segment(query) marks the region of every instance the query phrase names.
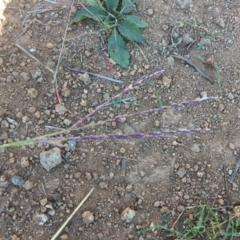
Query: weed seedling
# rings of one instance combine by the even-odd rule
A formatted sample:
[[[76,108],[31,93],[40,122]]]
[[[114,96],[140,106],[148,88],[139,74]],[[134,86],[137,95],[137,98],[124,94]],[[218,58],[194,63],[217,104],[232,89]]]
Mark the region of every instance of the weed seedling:
[[[206,47],[205,43],[199,42],[197,45],[198,49],[201,50],[205,50],[206,48]]]
[[[212,42],[217,40],[216,39],[216,38],[214,34],[212,32],[209,36],[209,38]]]
[[[139,0],[107,0],[103,1],[99,0],[86,0],[88,6],[83,8],[78,11],[70,22],[70,24],[76,23],[83,20],[88,18],[96,21],[102,24],[105,30],[111,31],[110,37],[108,38],[108,42],[107,47],[110,57],[122,67],[124,68],[128,68],[130,55],[126,49],[126,45],[125,40],[135,43],[144,43],[145,40],[140,29],[148,27],[147,23],[143,21],[137,16],[129,14],[134,10],[134,5],[139,3]]]
[[[205,32],[201,32],[203,31],[199,32],[200,37],[205,37]]]

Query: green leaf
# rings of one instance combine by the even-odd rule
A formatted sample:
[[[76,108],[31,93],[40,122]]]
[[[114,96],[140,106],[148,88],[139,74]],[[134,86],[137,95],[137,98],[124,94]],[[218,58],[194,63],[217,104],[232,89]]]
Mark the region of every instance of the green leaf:
[[[72,24],[84,20],[82,19],[90,18],[96,21],[101,21],[108,16],[106,14],[102,9],[98,9],[100,8],[93,6],[91,6],[87,9],[83,8],[77,11],[75,15],[71,21],[70,20],[70,24]]]
[[[132,12],[134,8],[134,4],[138,4],[139,1],[137,0],[122,0],[122,7],[120,12],[123,13],[128,13]]]
[[[120,0],[106,0],[107,9],[110,13],[114,13],[116,11],[119,1]]]
[[[122,22],[121,20],[119,27],[118,25],[118,30],[122,36],[123,36],[130,41],[135,42],[143,43],[144,42],[144,38],[140,30],[136,26],[136,25],[129,21],[125,20],[123,20]]]
[[[145,21],[141,20],[138,16],[132,15],[126,15],[125,17],[125,21],[126,20],[134,24],[135,24],[136,27],[141,28],[146,28],[148,25]]]
[[[118,63],[121,67],[126,68],[128,68],[129,64],[129,58],[130,56],[128,52],[125,47],[125,43],[123,39],[116,29],[114,29],[111,35],[108,40],[108,53],[109,53],[111,58]]]

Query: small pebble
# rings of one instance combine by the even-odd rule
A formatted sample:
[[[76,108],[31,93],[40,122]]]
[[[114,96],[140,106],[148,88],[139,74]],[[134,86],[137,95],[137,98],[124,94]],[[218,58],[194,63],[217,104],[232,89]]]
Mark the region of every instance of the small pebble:
[[[168,63],[170,66],[174,66],[174,58],[172,57],[168,57],[167,59]]]
[[[164,87],[169,88],[172,80],[170,80],[172,79],[165,76],[163,76],[162,81]]]
[[[35,88],[31,88],[27,90],[28,96],[33,99],[34,99],[38,96],[38,92]]]
[[[136,212],[130,208],[128,206],[126,209],[125,208],[121,214],[121,219],[126,222],[128,223],[132,221],[136,214]]]
[[[159,208],[161,206],[160,201],[156,201],[153,205],[155,208]]]
[[[79,172],[76,172],[76,174],[75,172],[73,176],[75,179],[79,179],[81,175],[81,173]]]
[[[86,171],[85,176],[87,180],[91,180],[92,178],[92,177],[91,173],[87,172]]]
[[[153,9],[148,9],[147,12],[148,17],[149,16],[153,16],[154,12]]]
[[[21,167],[24,168],[29,166],[29,162],[28,157],[22,157],[21,160]]]
[[[232,151],[233,150],[235,149],[235,145],[233,143],[229,143],[229,147]]]
[[[82,215],[83,222],[88,225],[89,224],[93,222],[94,221],[94,217],[93,213],[89,211],[85,211]]]
[[[41,206],[45,206],[47,204],[48,200],[47,198],[44,198],[40,200],[40,204]]]
[[[99,184],[100,188],[105,189],[109,188],[108,187],[108,183],[106,182],[102,182]]]
[[[180,167],[176,173],[179,177],[179,178],[183,178],[186,174],[186,171],[184,167]]]
[[[181,212],[186,208],[182,205],[178,205],[177,207],[177,211],[180,212]]]
[[[203,177],[205,173],[200,171],[198,173],[197,171],[197,176],[198,178],[202,178]]]
[[[66,107],[64,105],[60,104],[56,104],[55,107],[55,111],[60,115],[64,115],[67,111]]]
[[[25,188],[25,190],[30,190],[34,187],[34,183],[29,180],[28,180],[24,183],[23,188]]]
[[[12,176],[11,178],[11,182],[15,185],[22,187],[23,186],[25,182],[22,178],[23,177],[17,176]]]

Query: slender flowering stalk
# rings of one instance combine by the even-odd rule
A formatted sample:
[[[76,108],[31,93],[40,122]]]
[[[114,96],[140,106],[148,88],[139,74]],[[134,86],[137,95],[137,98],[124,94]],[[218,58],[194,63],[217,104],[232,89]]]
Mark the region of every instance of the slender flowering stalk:
[[[106,139],[113,140],[118,139],[125,140],[138,139],[161,138],[173,138],[178,137],[176,136],[180,134],[184,134],[203,133],[208,131],[211,129],[205,128],[200,128],[196,129],[179,129],[174,131],[172,130],[165,130],[161,132],[152,132],[144,133],[124,134],[119,134],[99,135],[89,135],[81,137],[77,136],[78,137],[55,137],[47,138],[43,137],[43,138],[39,137],[37,141],[52,144],[58,144],[67,141],[77,141],[75,142],[85,141],[108,140]]]
[[[181,103],[174,103],[168,106],[162,106],[158,108],[150,109],[135,113],[131,114],[128,114],[118,115],[115,117],[111,119],[108,119],[104,121],[101,121],[95,124],[89,124],[82,127],[81,128],[82,130],[88,128],[92,127],[96,127],[101,126],[105,124],[110,124],[113,122],[119,122],[123,119],[127,117],[139,116],[143,116],[148,115],[152,113],[158,113],[168,109],[179,109],[186,106],[200,103],[210,101],[214,101],[218,99],[217,97],[203,97],[205,98],[200,98],[193,100],[185,101]]]
[[[144,76],[135,82],[136,83],[131,84],[127,87],[121,92],[113,97],[109,100],[95,108],[92,112],[88,114],[83,118],[81,119],[72,126],[71,128],[75,128],[84,123],[88,118],[92,116],[97,112],[102,109],[107,105],[114,100],[118,98],[122,95],[127,93],[135,87],[140,85],[141,84],[145,81],[151,78],[161,75],[163,72],[163,70],[159,70],[149,75]]]
[[[121,120],[126,117],[137,116],[141,116],[148,115],[152,113],[156,113],[172,108],[178,109],[185,106],[199,103],[207,101],[214,100],[212,101],[219,99],[216,97],[207,97],[183,102],[179,104],[175,103],[169,106],[163,106],[159,108],[150,109],[139,112],[133,114],[129,114],[119,115],[112,119],[108,119],[104,121],[93,124],[89,124],[84,126],[73,128],[64,129],[60,131],[29,139],[11,143],[4,144],[0,145],[0,149],[3,148],[18,146],[30,145],[38,143],[47,143],[57,145],[63,147],[62,142],[73,139],[75,141],[91,140],[112,139],[130,139],[153,138],[162,138],[175,137],[177,134],[182,133],[188,134],[189,133],[197,133],[204,132],[208,129],[194,129],[190,130],[186,129],[180,129],[176,131],[172,130],[164,130],[160,133],[158,132],[142,133],[138,133],[130,135],[106,135],[96,136],[92,135],[83,137],[76,137],[72,138],[62,137],[52,137],[57,135],[69,133],[74,130],[82,130],[87,128],[101,126],[109,123],[122,121]],[[46,126],[52,128],[54,127],[48,126]]]

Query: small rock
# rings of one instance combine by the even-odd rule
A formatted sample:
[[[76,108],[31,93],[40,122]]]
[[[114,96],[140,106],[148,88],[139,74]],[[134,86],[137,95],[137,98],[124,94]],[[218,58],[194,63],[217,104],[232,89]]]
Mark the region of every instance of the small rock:
[[[85,176],[87,180],[91,180],[92,178],[92,177],[91,173],[87,172],[86,171]]]
[[[205,173],[200,171],[198,172],[197,173],[197,177],[202,178],[203,177]]]
[[[85,211],[82,215],[83,222],[86,224],[89,224],[93,222],[94,221],[94,217],[93,213],[89,211]]]
[[[184,211],[185,207],[182,205],[178,205],[177,207],[177,211],[180,212]]]
[[[47,198],[44,198],[40,200],[40,204],[41,206],[45,206],[47,204],[48,200]]]
[[[222,199],[217,199],[218,204],[221,206],[225,205],[224,204],[224,200]]]
[[[75,179],[79,179],[81,175],[81,173],[79,172],[76,172],[76,174],[75,172],[73,176]]]
[[[1,106],[0,107],[0,118],[2,118],[6,113],[7,112],[6,109]]]
[[[24,183],[23,188],[25,188],[25,190],[30,190],[34,187],[34,183],[29,180],[28,180]]]
[[[28,157],[22,157],[21,160],[21,167],[24,168],[29,166],[29,162]]]
[[[54,44],[50,42],[49,41],[46,45],[47,48],[50,49],[54,48]]]
[[[23,116],[22,119],[22,123],[26,123],[28,119],[28,116]]]
[[[7,188],[9,186],[9,182],[7,180],[5,175],[2,175],[0,179],[0,188]]]
[[[48,171],[49,171],[53,168],[58,165],[62,162],[61,151],[59,148],[55,147],[54,148],[48,151],[44,151],[40,153],[40,162],[43,167]]]
[[[67,240],[68,239],[68,235],[66,234],[64,234],[60,236],[60,239],[63,240]]]
[[[229,143],[229,147],[232,151],[233,150],[235,149],[235,145],[233,143]]]
[[[56,211],[54,209],[50,209],[49,208],[48,213],[50,216],[54,216]]]
[[[106,182],[102,182],[99,184],[100,188],[105,189],[109,188],[108,187],[108,183]]]
[[[13,234],[11,238],[11,240],[21,240],[20,237],[19,237],[15,234]]]
[[[202,98],[206,98],[207,96],[207,92],[204,91],[200,93],[201,97]]]
[[[179,178],[183,178],[186,174],[186,171],[184,167],[180,167],[176,173],[179,177]]]
[[[23,186],[25,182],[22,178],[23,177],[17,176],[12,176],[11,178],[11,182],[15,185],[22,187]]]
[[[0,66],[3,65],[4,61],[3,58],[0,58]]]
[[[199,144],[193,144],[193,146],[191,148],[192,151],[197,153],[201,151],[200,150]]]
[[[98,173],[97,172],[93,172],[92,175],[94,180],[97,180],[98,178]]]
[[[88,58],[89,57],[91,56],[91,53],[87,50],[86,49],[85,54]]]
[[[225,108],[224,104],[219,104],[219,111],[222,112],[226,109]]]
[[[128,184],[126,187],[126,191],[128,192],[132,192],[133,190],[133,185],[132,184]]]
[[[230,94],[229,92],[228,97],[231,101],[234,97],[235,96],[231,93]]]
[[[26,110],[30,113],[34,113],[36,111],[36,107],[35,106],[31,106]]]
[[[49,219],[47,215],[45,214],[36,214],[34,217],[34,218],[38,225],[43,226],[48,220]]]
[[[38,93],[38,92],[35,88],[31,88],[27,90],[28,96],[33,99],[37,97]]]
[[[66,98],[70,96],[71,92],[67,85],[67,82],[65,82],[61,90],[61,92],[62,96],[66,97]]]
[[[128,223],[132,221],[136,214],[136,212],[130,208],[128,206],[126,209],[125,208],[121,214],[121,219],[126,222]]]
[[[125,148],[121,147],[120,149],[120,153],[125,153],[126,149],[125,151]]]
[[[64,105],[60,104],[56,104],[55,107],[55,111],[60,115],[64,115],[67,111],[66,107]]]
[[[174,66],[174,58],[172,57],[168,57],[167,59],[168,63],[170,66]]]
[[[169,88],[172,80],[169,78],[165,76],[163,76],[162,80],[163,86]]]
[[[148,9],[147,12],[148,17],[149,16],[153,16],[154,12],[153,9]]]
[[[64,119],[63,123],[67,126],[70,126],[72,122],[72,121],[68,119]]]
[[[31,70],[31,74],[34,80],[38,80],[36,79],[42,76],[42,73],[40,69],[38,68],[34,69],[36,70]]]
[[[23,72],[20,74],[22,78],[26,81],[28,81],[32,78],[31,77],[30,73],[26,72]]]
[[[85,74],[79,74],[80,76],[80,80],[84,82],[85,85],[87,85],[91,83],[91,79],[88,73],[83,73]]]
[[[153,205],[155,208],[159,208],[161,205],[160,201],[156,201]]]
[[[193,38],[190,37],[190,33],[189,35],[188,33],[184,35],[183,39],[183,43],[186,45],[187,45],[193,42],[194,41]]]
[[[163,24],[162,27],[163,30],[166,31],[169,29],[169,25],[165,24]]]
[[[218,18],[217,17],[216,22],[221,28],[225,28],[225,24],[226,26],[224,19],[220,18]]]

